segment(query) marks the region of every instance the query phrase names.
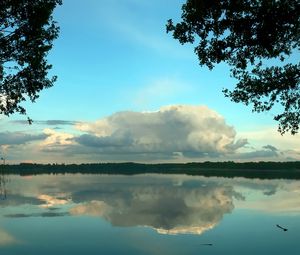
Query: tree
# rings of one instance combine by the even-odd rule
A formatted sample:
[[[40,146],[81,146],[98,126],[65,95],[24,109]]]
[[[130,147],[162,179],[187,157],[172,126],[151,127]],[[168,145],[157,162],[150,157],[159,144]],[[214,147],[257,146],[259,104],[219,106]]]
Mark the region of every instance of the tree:
[[[0,9],[0,114],[4,114],[8,116],[13,113],[18,112],[22,114],[26,114],[25,108],[20,105],[23,101],[29,100],[33,102],[38,98],[38,94],[41,90],[51,87],[57,78],[56,76],[49,78],[48,73],[52,66],[47,63],[46,57],[48,52],[52,47],[52,42],[58,35],[59,29],[55,21],[53,21],[52,13],[55,7],[61,4],[61,0],[1,0]]]
[[[298,133],[300,122],[300,87],[299,83],[300,69],[300,64],[289,61],[289,57],[294,54],[299,54],[300,42],[300,0],[187,0],[182,7],[182,20],[175,25],[171,19],[166,24],[167,32],[172,32],[174,38],[178,40],[181,44],[198,42],[195,48],[195,52],[198,56],[200,65],[213,69],[214,65],[224,61],[231,66],[231,76],[239,80],[233,90],[223,89],[224,94],[234,102],[253,105],[253,112],[270,111],[275,106],[280,106],[280,113],[276,113],[274,119],[279,122],[278,130],[282,134],[289,131],[293,134]]]

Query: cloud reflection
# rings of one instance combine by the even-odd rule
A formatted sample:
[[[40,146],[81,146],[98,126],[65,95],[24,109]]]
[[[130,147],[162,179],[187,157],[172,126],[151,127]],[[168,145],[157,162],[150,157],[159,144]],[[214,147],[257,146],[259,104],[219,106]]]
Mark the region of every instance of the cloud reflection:
[[[22,213],[10,214],[6,214],[5,217],[10,218],[19,218],[36,217],[58,217],[70,215],[68,213],[64,212],[56,212],[46,211],[48,212],[32,213],[27,213],[29,214]]]
[[[100,217],[111,223],[112,226],[127,227],[141,226],[153,228],[160,234],[200,234],[218,225],[225,214],[230,214],[234,208],[279,213],[300,213],[299,201],[300,195],[300,184],[296,181],[272,180],[273,181],[255,179],[251,180],[243,178],[228,179],[224,178],[212,178],[178,175],[140,175],[136,176],[94,175],[60,175],[56,176],[37,176],[21,181],[16,181],[16,187],[12,186],[14,179],[10,182],[8,199],[1,202],[1,214],[8,218],[33,217],[84,216]]]
[[[12,245],[18,242],[17,241],[12,235],[11,235],[4,230],[0,229],[0,246],[3,246]]]
[[[230,186],[224,186],[212,183],[205,184],[200,182],[194,183],[185,182],[180,186],[150,185],[136,185],[130,188],[117,185],[114,188],[103,186],[89,190],[73,193],[73,201],[79,204],[69,210],[72,215],[81,215],[100,216],[111,222],[112,225],[125,227],[134,226],[147,226],[156,229],[158,233],[167,234],[180,234],[187,233],[200,234],[207,230],[212,228],[220,222],[224,214],[231,212],[234,208],[233,201],[234,197],[239,197]],[[90,202],[86,202],[89,198]]]
[[[52,196],[44,194],[38,196],[38,199],[44,201],[45,203],[46,204],[42,204],[41,207],[45,207],[46,208],[55,206],[68,204],[69,201],[65,199],[56,198]]]

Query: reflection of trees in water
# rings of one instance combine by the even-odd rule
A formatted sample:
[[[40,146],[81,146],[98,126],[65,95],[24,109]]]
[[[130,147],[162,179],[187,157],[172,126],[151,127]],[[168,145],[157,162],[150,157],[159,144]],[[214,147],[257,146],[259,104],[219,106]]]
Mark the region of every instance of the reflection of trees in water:
[[[8,180],[7,176],[3,173],[3,167],[5,166],[0,166],[0,198],[1,200],[5,200],[7,197],[7,192],[6,185],[8,181]]]

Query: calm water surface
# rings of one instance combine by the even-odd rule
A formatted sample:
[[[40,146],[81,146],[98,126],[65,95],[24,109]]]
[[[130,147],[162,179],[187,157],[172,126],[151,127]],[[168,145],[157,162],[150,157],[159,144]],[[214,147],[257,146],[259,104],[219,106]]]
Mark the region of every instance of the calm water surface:
[[[300,254],[300,181],[266,180],[238,178],[234,179],[195,177],[180,175],[148,175],[126,176],[90,175],[41,175],[24,177],[16,176],[1,176],[0,199],[0,254],[6,255],[91,254],[164,254],[271,254]],[[276,223],[288,229],[288,232],[276,227]]]

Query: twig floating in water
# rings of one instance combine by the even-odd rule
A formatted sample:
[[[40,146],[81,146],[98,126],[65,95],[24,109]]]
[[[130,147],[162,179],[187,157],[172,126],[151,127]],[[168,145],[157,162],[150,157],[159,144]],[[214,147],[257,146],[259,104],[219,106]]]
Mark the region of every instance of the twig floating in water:
[[[281,225],[276,224],[276,226],[284,231],[287,231],[289,229],[279,226]]]

